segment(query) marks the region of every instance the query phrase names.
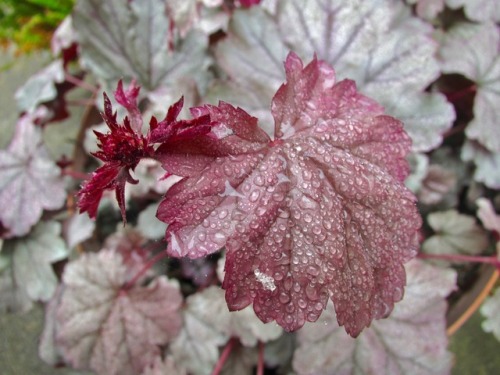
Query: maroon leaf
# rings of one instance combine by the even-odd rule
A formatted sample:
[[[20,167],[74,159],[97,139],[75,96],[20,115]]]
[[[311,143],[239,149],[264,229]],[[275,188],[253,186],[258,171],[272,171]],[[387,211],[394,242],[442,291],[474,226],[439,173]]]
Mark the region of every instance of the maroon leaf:
[[[210,134],[195,141],[171,144],[158,150],[165,170],[185,178],[169,189],[158,211],[158,218],[169,224],[166,235],[169,253],[174,256],[200,257],[226,247],[227,256],[223,286],[226,290],[226,299],[231,310],[240,310],[252,303],[257,316],[265,322],[275,320],[288,331],[300,328],[306,322],[318,319],[330,296],[333,300],[339,322],[354,337],[374,319],[386,317],[392,309],[394,302],[402,298],[405,279],[403,264],[415,255],[418,246],[417,233],[421,223],[415,204],[415,197],[402,183],[409,171],[405,157],[412,143],[398,120],[385,115],[378,104],[357,92],[354,82],[347,80],[336,83],[333,68],[315,58],[306,68],[293,52],[285,62],[287,83],[281,86],[271,103],[275,123],[275,139],[271,141],[257,125],[257,120],[241,110],[224,103],[199,109],[210,114],[214,125]]]
[[[160,345],[165,345],[177,335],[181,327],[181,318],[179,310],[182,300],[177,284],[167,280],[166,277],[159,277],[146,287],[136,287],[126,290],[122,288],[127,279],[127,268],[122,262],[122,256],[106,249],[96,254],[87,254],[67,265],[63,278],[64,288],[57,311],[56,341],[63,358],[75,368],[93,370],[100,374],[112,375],[117,374],[123,375],[139,373],[148,366],[152,365],[155,359],[160,353]]]

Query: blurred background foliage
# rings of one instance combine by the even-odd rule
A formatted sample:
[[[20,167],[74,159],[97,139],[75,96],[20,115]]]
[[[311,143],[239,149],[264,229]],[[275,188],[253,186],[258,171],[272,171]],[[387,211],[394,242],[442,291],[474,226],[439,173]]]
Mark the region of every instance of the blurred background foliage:
[[[14,46],[16,53],[20,54],[42,49],[49,48],[52,34],[57,27],[68,14],[72,11],[75,0],[0,0],[0,46],[7,48]]]

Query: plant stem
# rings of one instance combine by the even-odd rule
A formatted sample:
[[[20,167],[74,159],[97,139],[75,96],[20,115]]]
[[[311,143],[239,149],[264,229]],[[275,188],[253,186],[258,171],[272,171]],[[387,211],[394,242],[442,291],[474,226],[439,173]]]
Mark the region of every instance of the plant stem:
[[[465,311],[452,325],[447,328],[446,332],[448,336],[453,335],[477,310],[481,305],[484,300],[488,296],[492,289],[495,285],[499,277],[499,272],[495,271],[491,276],[487,283],[483,288],[480,293],[475,299],[472,304],[468,306],[468,307]]]
[[[449,93],[445,93],[446,96],[448,100],[452,103],[453,103],[465,96],[465,95],[473,93],[476,93],[478,87],[474,84],[471,85],[461,90]]]
[[[257,375],[264,375],[264,343],[260,341],[258,343],[258,358],[257,371]]]
[[[67,73],[65,73],[65,80],[79,87],[87,90],[95,94],[97,93],[97,88],[86,82],[78,78]]]
[[[71,177],[71,178],[79,180],[87,180],[91,178],[90,174],[84,173],[70,169],[63,169],[61,173],[62,173],[62,175]]]
[[[94,105],[94,101],[92,100],[80,99],[82,100],[68,100],[65,102],[69,105],[86,107],[89,106]]]
[[[212,375],[219,375],[233,348],[236,342],[236,338],[231,338],[226,345],[217,363],[212,373]]]
[[[500,261],[494,256],[474,256],[455,254],[430,254],[420,253],[417,258],[424,259],[430,259],[443,260],[457,262],[485,263],[494,265],[498,269],[500,269]]]
[[[141,270],[129,281],[124,285],[122,289],[126,290],[129,289],[134,286],[137,281],[157,262],[164,258],[166,258],[168,255],[166,251],[162,251],[154,256],[148,260]]]

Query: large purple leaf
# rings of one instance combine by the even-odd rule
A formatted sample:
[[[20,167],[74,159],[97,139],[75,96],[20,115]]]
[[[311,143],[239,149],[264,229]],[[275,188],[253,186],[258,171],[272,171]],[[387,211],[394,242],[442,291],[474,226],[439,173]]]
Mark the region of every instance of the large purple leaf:
[[[217,62],[221,65],[230,78],[225,85],[219,85],[212,89],[209,97],[218,96],[244,108],[250,95],[250,109],[253,115],[268,108],[267,104],[281,82],[282,73],[279,62],[284,59],[288,50],[296,51],[301,57],[311,56],[315,53],[321,58],[334,65],[340,78],[348,77],[356,81],[361,92],[374,98],[386,107],[386,112],[403,120],[406,129],[414,141],[413,151],[427,151],[438,146],[442,139],[441,134],[451,126],[455,115],[452,107],[440,93],[423,93],[424,89],[439,76],[439,68],[435,58],[436,44],[431,38],[432,27],[409,14],[402,4],[391,1],[358,1],[354,2],[314,0],[306,2],[293,0],[279,3],[271,15],[258,7],[245,11],[236,12],[230,24],[229,37],[216,47]]]
[[[315,321],[326,306],[329,296],[333,300],[339,321],[351,335],[356,335],[374,319],[388,316],[395,301],[400,300],[405,282],[403,263],[415,255],[418,246],[417,234],[421,221],[415,206],[415,197],[402,183],[409,171],[405,156],[410,148],[410,141],[399,121],[384,114],[379,105],[356,91],[354,83],[348,80],[336,83],[333,69],[323,62],[315,59],[305,67],[296,55],[290,53],[285,64],[287,83],[281,86],[272,102],[272,113],[275,120],[275,139],[271,141],[257,126],[256,119],[235,108],[223,103],[217,107],[205,106],[216,125],[206,140],[197,144],[173,144],[159,150],[165,168],[171,173],[186,177],[168,191],[158,210],[158,219],[169,223],[166,236],[169,253],[174,256],[202,257],[226,246],[227,251],[223,286],[226,290],[226,299],[231,310],[239,310],[252,303],[257,316],[265,322],[275,320],[288,331],[298,329],[307,321]]]
[[[459,73],[476,83],[477,91],[474,101],[474,118],[469,124],[466,130],[466,134],[469,139],[478,141],[493,153],[500,153],[500,127],[497,120],[500,116],[500,109],[498,105],[500,101],[500,31],[493,22],[481,24],[459,23],[452,28],[444,35],[439,53],[443,73]]]
[[[318,324],[305,326],[298,334],[298,346],[294,354],[293,366],[299,375],[311,374],[318,375],[334,374],[338,375],[371,374],[402,375],[410,374],[414,375],[449,374],[452,363],[452,356],[447,350],[446,322],[445,318],[446,306],[445,298],[455,287],[455,272],[428,265],[420,261],[411,261],[407,266],[408,283],[404,300],[397,305],[389,318],[375,322],[356,339],[350,337],[337,325],[334,312],[331,310],[322,315]]]
[[[122,78],[128,80],[135,78],[148,92],[162,85],[170,85],[181,80],[195,79],[201,83],[205,80],[207,59],[205,53],[207,38],[199,33],[190,33],[182,40],[175,36],[166,13],[165,0],[111,0],[107,1],[93,0],[83,0],[78,2],[73,15],[73,25],[81,48],[82,62],[102,81],[116,81]]]
[[[0,150],[0,208],[0,220],[10,236],[21,236],[27,234],[32,226],[38,222],[44,209],[53,210],[61,208],[65,202],[66,194],[62,177],[59,169],[49,156],[43,143],[41,129],[35,126],[31,115],[26,114],[17,122],[16,132],[7,150]]]
[[[160,346],[169,342],[177,335],[181,326],[180,306],[183,300],[177,284],[163,277],[159,277],[145,287],[122,288],[127,281],[127,268],[122,262],[122,256],[112,251],[104,250],[96,254],[87,254],[67,265],[63,277],[64,288],[57,311],[56,343],[64,359],[74,367],[81,369],[93,369],[97,374],[114,375],[131,375],[139,373],[148,366],[152,365],[155,359],[160,353]]]

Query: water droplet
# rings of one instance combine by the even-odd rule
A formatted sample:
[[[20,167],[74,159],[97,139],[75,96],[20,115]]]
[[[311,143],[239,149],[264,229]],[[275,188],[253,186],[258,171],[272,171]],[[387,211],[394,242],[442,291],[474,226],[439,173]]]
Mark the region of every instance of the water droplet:
[[[319,273],[319,269],[315,266],[311,265],[307,267],[306,272],[309,274],[313,276],[317,276]]]
[[[218,232],[214,234],[212,240],[219,245],[223,245],[224,244],[226,240],[226,236],[222,233]]]
[[[306,285],[305,292],[308,299],[313,300],[317,300],[319,297],[318,292],[314,284],[310,283]]]
[[[256,214],[259,216],[263,216],[265,215],[267,211],[265,207],[258,207],[256,211]]]
[[[251,202],[255,202],[259,199],[260,195],[260,191],[259,190],[255,190],[250,194],[249,199]]]
[[[303,309],[306,308],[307,304],[307,302],[303,299],[299,299],[298,302],[299,307]]]
[[[290,296],[286,293],[282,292],[284,293],[281,293],[279,297],[279,301],[283,304],[285,304],[289,302],[290,300]]]
[[[263,186],[265,181],[262,175],[261,176],[260,174],[256,176],[253,181],[255,184],[255,185],[259,186]]]

